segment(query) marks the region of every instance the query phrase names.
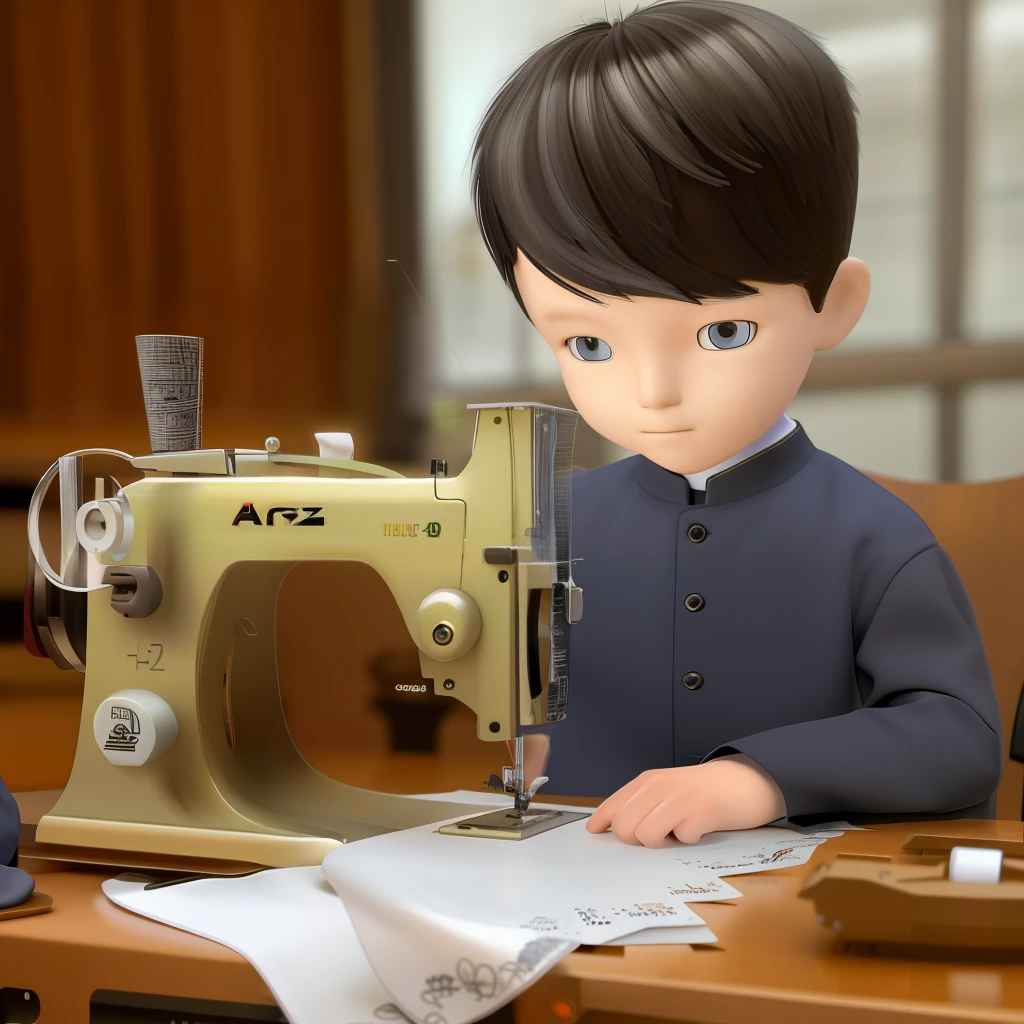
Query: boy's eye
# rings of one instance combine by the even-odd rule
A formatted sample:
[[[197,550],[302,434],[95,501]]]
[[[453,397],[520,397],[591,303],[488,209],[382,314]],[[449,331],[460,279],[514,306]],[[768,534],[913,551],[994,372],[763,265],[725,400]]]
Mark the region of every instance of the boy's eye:
[[[570,337],[566,343],[569,349],[576,358],[587,361],[600,361],[609,359],[612,355],[612,351],[609,345],[600,338],[589,336]]]
[[[752,341],[756,333],[757,327],[755,323],[747,321],[722,321],[705,326],[700,329],[697,336],[699,345],[704,349],[713,350],[722,350],[739,348]]]

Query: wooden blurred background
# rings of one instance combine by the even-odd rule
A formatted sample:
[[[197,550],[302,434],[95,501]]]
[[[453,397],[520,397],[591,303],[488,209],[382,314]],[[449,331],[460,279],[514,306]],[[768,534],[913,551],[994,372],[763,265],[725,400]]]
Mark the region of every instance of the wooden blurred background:
[[[258,447],[272,433],[292,452],[315,454],[314,430],[350,430],[360,459],[402,457],[402,425],[389,416],[399,378],[396,321],[408,296],[390,297],[384,258],[397,257],[415,275],[414,220],[405,204],[412,192],[410,29],[407,0],[45,0],[0,1],[0,361],[0,774],[12,789],[60,787],[70,768],[78,726],[81,677],[28,656],[21,647],[21,597],[26,566],[25,515],[31,487],[54,458],[79,447],[110,446],[140,454],[150,451],[134,346],[136,333],[196,334],[205,337],[204,445]],[[380,752],[387,742],[384,718],[374,709],[367,661],[379,648],[411,648],[386,589],[367,579],[353,587],[342,569],[311,566],[299,572],[282,599],[282,667],[294,731],[311,759],[331,770],[331,747]],[[445,749],[474,749],[473,717],[456,712],[444,724]],[[333,650],[340,622],[349,623],[346,657]]]
[[[46,0],[9,0],[0,6],[0,129],[7,153],[0,161],[0,328],[4,364],[0,384],[0,469],[7,477],[52,460],[56,445],[112,443],[143,449],[147,443],[133,337],[143,333],[194,333],[206,337],[206,419],[208,443],[258,444],[273,425],[285,439],[320,424],[352,429],[370,448],[386,354],[382,349],[373,11],[369,0],[306,0],[285,4],[264,0]]]

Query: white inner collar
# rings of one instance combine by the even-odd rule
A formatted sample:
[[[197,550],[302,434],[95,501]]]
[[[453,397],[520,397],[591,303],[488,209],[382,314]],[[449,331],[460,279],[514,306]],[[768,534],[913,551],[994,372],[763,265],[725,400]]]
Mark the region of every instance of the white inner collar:
[[[706,470],[693,474],[684,474],[692,490],[705,491],[709,478],[735,465],[777,443],[790,434],[796,427],[796,423],[784,412],[775,423],[760,437],[737,454]]]

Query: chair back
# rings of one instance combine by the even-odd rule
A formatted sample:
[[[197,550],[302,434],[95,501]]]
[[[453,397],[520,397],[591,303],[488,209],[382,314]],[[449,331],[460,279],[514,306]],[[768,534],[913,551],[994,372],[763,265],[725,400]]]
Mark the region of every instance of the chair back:
[[[1024,681],[1024,476],[981,483],[919,483],[872,475],[873,479],[905,502],[921,516],[951,558],[964,583],[980,625],[1001,710],[1006,756],[1002,780],[997,797],[997,817],[1009,820],[1021,820],[1024,766],[1009,759],[1011,740]]]

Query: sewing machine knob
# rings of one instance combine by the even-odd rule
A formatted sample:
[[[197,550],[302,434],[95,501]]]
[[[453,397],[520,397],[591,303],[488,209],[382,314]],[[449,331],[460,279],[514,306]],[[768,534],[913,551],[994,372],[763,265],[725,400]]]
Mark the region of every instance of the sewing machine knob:
[[[103,755],[114,765],[138,767],[156,760],[174,743],[178,735],[178,725],[173,711],[164,699],[150,691],[138,689],[126,689],[114,693],[100,704],[95,714],[93,723],[94,737]]]
[[[570,624],[576,624],[581,621],[583,613],[583,589],[575,585],[570,578],[567,590],[567,618]]]
[[[107,554],[116,561],[123,560],[131,545],[134,529],[133,515],[127,499],[120,495],[112,498],[89,501],[79,507],[75,520],[77,540],[84,550],[93,554]]]
[[[431,594],[421,603],[417,615],[419,648],[430,657],[440,661],[449,661],[461,657],[473,647],[479,637],[481,626],[481,615],[476,602],[466,593],[453,589],[442,589]]]

